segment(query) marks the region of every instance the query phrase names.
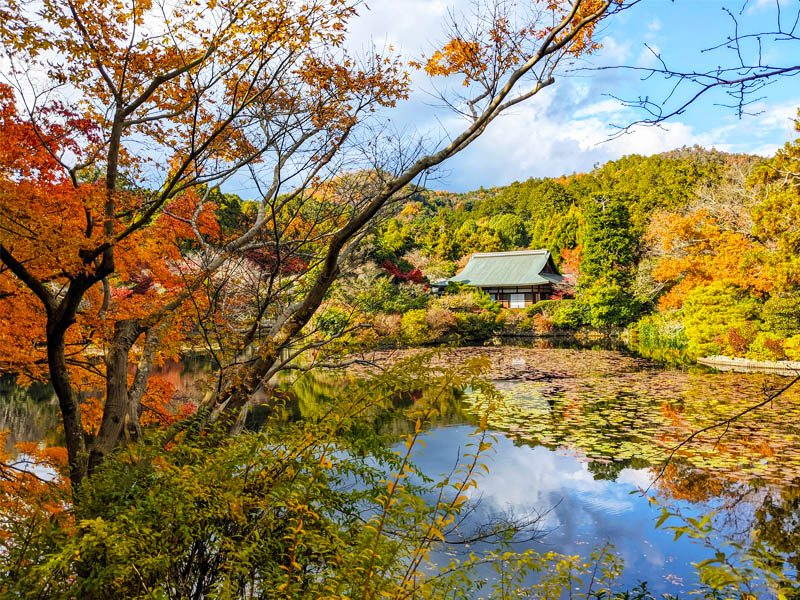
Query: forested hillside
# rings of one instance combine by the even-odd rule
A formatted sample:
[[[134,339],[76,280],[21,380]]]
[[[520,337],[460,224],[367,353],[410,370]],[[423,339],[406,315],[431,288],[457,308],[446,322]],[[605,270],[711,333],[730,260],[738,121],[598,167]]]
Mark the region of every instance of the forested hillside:
[[[456,260],[473,252],[497,251],[532,246],[549,248],[559,258],[561,249],[573,249],[581,244],[587,211],[602,198],[622,201],[629,211],[631,224],[640,237],[655,210],[676,209],[686,206],[698,186],[710,186],[732,163],[753,162],[751,158],[695,148],[650,157],[630,156],[606,164],[587,174],[576,174],[553,179],[530,179],[503,187],[458,194],[424,191],[419,201],[406,207],[399,217],[389,222],[382,237],[382,244],[386,249],[399,254],[415,249],[440,260]]]
[[[763,359],[800,358],[800,325],[795,317],[800,311],[800,260],[800,200],[788,174],[798,172],[800,144],[788,144],[771,159],[688,147],[649,157],[633,155],[601,165],[588,173],[526,181],[461,194],[423,190],[395,217],[384,223],[374,240],[373,254],[379,269],[343,284],[362,291],[339,296],[351,310],[380,315],[379,324],[394,321],[386,331],[413,341],[432,338],[444,329],[463,329],[464,301],[433,299],[425,292],[425,283],[453,275],[472,253],[532,248],[549,248],[572,288],[562,291],[563,300],[540,303],[528,310],[527,320],[506,311],[494,320],[533,328],[542,333],[564,329],[632,326],[644,346],[675,348],[695,357],[717,353]]]

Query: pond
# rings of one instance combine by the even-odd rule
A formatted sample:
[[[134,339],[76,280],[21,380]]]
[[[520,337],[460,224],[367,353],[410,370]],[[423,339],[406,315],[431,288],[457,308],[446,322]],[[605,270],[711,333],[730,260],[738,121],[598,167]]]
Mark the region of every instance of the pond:
[[[538,516],[535,538],[520,543],[518,547],[585,555],[608,542],[625,562],[621,586],[629,589],[644,579],[652,592],[686,595],[699,581],[693,564],[713,556],[714,550],[685,536],[675,541],[673,531],[654,527],[664,505],[688,518],[698,518],[713,511],[714,535],[707,541],[720,545],[726,538],[746,542],[756,539],[786,558],[784,570],[796,578],[800,564],[800,390],[790,390],[765,407],[696,437],[678,450],[664,469],[665,458],[694,432],[728,419],[789,383],[785,377],[718,373],[699,368],[680,370],[664,368],[616,350],[506,347],[446,349],[433,360],[452,365],[470,356],[487,356],[505,401],[489,417],[489,425],[498,438],[474,495],[481,497],[474,519],[478,521],[498,515]],[[482,409],[469,390],[456,405],[443,408],[418,463],[432,478],[447,472],[468,442]],[[34,398],[8,386],[0,390],[0,430],[11,429],[16,441],[57,440],[55,408],[45,397]],[[208,369],[202,362],[166,365],[162,372],[184,396],[195,396]],[[295,386],[297,417],[310,412],[329,381],[304,379]],[[409,352],[371,354],[371,361],[390,363]],[[403,436],[409,424],[397,421],[383,424],[387,430]]]

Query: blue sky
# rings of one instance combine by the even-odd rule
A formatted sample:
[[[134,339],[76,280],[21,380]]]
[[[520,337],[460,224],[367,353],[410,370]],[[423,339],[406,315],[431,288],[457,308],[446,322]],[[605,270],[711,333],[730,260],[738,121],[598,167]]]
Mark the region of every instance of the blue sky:
[[[630,153],[651,154],[686,145],[697,144],[722,150],[768,155],[793,137],[792,119],[800,102],[800,76],[778,81],[761,92],[765,98],[749,108],[758,115],[738,118],[734,111],[715,104],[730,101],[718,92],[698,101],[685,113],[669,121],[664,128],[640,128],[629,134],[608,142],[614,124],[628,124],[637,116],[610,96],[664,98],[668,88],[662,81],[642,81],[635,73],[614,70],[577,72],[562,78],[530,102],[493,123],[484,136],[446,166],[428,186],[459,191],[505,184],[532,177],[553,176],[590,170],[592,166]],[[701,50],[725,41],[732,31],[732,22],[722,9],[725,5],[733,10],[743,28],[754,31],[775,28],[776,2],[780,1],[785,19],[796,14],[799,0],[675,0],[645,0],[606,25],[603,32],[604,48],[583,66],[620,65],[648,66],[656,61],[644,45],[649,45],[672,67],[684,70],[729,63],[734,57],[728,49],[704,54]],[[360,18],[353,24],[354,44],[372,39],[379,47],[390,44],[408,57],[430,50],[440,38],[441,24],[450,8],[465,8],[468,0],[368,0],[369,10],[362,8]],[[412,129],[436,139],[444,130],[457,125],[450,114],[431,105],[429,80],[419,74],[414,76],[415,95],[391,117],[397,127]],[[788,62],[799,48],[772,41],[763,48],[764,59]]]

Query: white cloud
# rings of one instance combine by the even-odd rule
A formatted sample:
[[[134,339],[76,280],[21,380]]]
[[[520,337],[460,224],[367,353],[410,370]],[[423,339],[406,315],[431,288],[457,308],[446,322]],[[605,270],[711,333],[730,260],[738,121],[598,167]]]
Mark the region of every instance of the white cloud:
[[[617,100],[609,98],[586,106],[580,109],[573,114],[574,118],[581,118],[599,115],[615,115],[628,110]]]
[[[748,153],[755,155],[767,158],[774,156],[779,146],[772,144],[767,144],[753,149]]]
[[[757,116],[760,126],[766,129],[775,129],[783,131],[787,133],[787,140],[795,131],[795,121],[798,117],[798,101],[790,101],[790,102],[774,105],[769,105],[762,102],[749,107],[751,112],[758,113]]]
[[[544,176],[590,170],[594,165],[633,152],[647,154],[668,150],[681,145],[708,142],[682,123],[671,124],[666,130],[643,129],[613,141],[606,141],[613,131],[610,122],[629,123],[633,117],[618,101],[601,95],[613,88],[622,75],[615,71],[601,71],[586,77],[561,78],[555,85],[509,114],[499,117],[473,146],[445,165],[439,176],[441,180],[428,183],[433,187],[463,190],[504,183],[533,176]],[[379,45],[391,44],[408,58],[430,50],[441,37],[442,26],[451,7],[468,8],[465,0],[405,0],[397,2],[374,0],[354,24],[355,48],[372,40]],[[437,111],[429,104],[433,101],[423,90],[431,90],[431,84],[422,73],[414,72],[413,78],[414,95],[392,117],[397,126],[419,129],[434,138],[461,131],[466,122],[448,112]],[[592,64],[622,64],[631,60],[631,41],[624,37],[609,35],[604,38],[602,51],[592,58]],[[647,25],[650,32],[658,31],[662,22],[654,16]]]
[[[740,118],[723,108],[715,108],[712,113],[715,118],[698,119],[694,113],[687,114],[696,120],[672,120],[659,127],[636,126],[627,134],[611,139],[618,130],[613,125],[626,125],[634,121],[637,114],[612,98],[601,99],[604,85],[596,80],[562,79],[529,102],[498,118],[474,144],[447,164],[449,175],[431,186],[457,190],[476,189],[481,186],[501,185],[531,177],[555,176],[592,170],[593,166],[631,154],[651,155],[681,147],[696,145],[728,152],[751,153],[769,156],[786,141],[797,137],[792,118],[796,116],[796,104],[792,102],[751,106],[758,115]],[[444,122],[446,130],[452,132],[464,122],[452,117]]]
[[[720,146],[713,133],[699,134],[689,125],[679,122],[669,123],[664,128],[640,127],[616,139],[608,139],[616,131],[610,121],[629,122],[616,101],[608,100],[588,104],[580,103],[572,113],[560,113],[552,106],[554,95],[540,97],[510,115],[500,117],[492,124],[485,134],[450,165],[456,174],[448,179],[449,187],[460,189],[473,189],[483,185],[501,184],[530,177],[554,176],[591,170],[595,164],[615,159],[627,154],[654,154],[686,145]]]
[[[417,55],[422,50],[426,50],[441,34],[443,24],[447,15],[448,8],[454,4],[445,0],[402,0],[401,2],[388,0],[370,1],[368,7],[361,8],[359,16],[350,26],[351,40],[356,45],[374,40],[377,45],[389,44],[409,55]]]
[[[603,38],[602,42],[603,46],[598,56],[602,58],[605,63],[610,64],[624,64],[630,56],[631,52],[631,45],[630,40],[618,41],[616,37],[608,36]]]
[[[668,122],[663,128],[639,127],[623,136],[609,141],[615,130],[612,124],[626,125],[635,120],[637,114],[606,94],[611,93],[627,97],[658,92],[657,86],[651,89],[640,82],[638,75],[618,70],[572,72],[570,77],[560,77],[554,86],[494,122],[483,136],[461,154],[448,162],[428,185],[460,191],[504,184],[534,176],[551,176],[591,170],[594,165],[632,153],[648,155],[694,144],[735,152],[751,152],[768,155],[793,136],[791,118],[795,113],[795,104],[791,102],[750,107],[763,114],[739,120],[730,110],[707,103],[701,107],[695,106],[678,120]],[[442,38],[442,26],[451,8],[458,10],[469,9],[466,0],[372,0],[354,23],[354,48],[362,47],[371,40],[380,46],[391,44],[407,58],[431,50]],[[426,92],[434,88],[423,73],[413,71],[412,98],[391,114],[392,121],[401,131],[417,131],[431,139],[443,139],[463,129],[465,122],[446,110],[432,106],[438,102]],[[662,52],[662,47],[651,42],[651,49],[634,47],[643,40],[609,27],[601,51],[581,64],[591,66],[628,64],[653,65],[657,60],[653,54]],[[663,33],[662,14],[642,15],[638,29],[647,39]],[[671,46],[663,51],[670,57],[677,50]],[[773,0],[758,3],[759,8],[765,8]]]
[[[653,480],[653,476],[649,470],[638,470],[625,468],[617,476],[616,483],[628,484],[635,489],[647,489],[651,484]]]

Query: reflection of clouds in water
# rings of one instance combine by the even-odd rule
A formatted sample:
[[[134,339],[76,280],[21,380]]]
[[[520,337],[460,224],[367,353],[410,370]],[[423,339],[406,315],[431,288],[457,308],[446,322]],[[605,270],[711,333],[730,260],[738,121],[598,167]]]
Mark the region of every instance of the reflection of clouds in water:
[[[695,581],[690,561],[702,560],[704,553],[684,539],[674,543],[670,532],[653,529],[659,510],[642,497],[630,493],[649,484],[653,478],[650,470],[621,469],[615,481],[596,479],[586,463],[573,456],[539,447],[517,445],[500,434],[493,450],[485,455],[490,472],[479,476],[477,490],[471,490],[472,497],[481,498],[476,519],[499,513],[523,516],[538,513],[543,515],[537,527],[546,535],[539,541],[520,544],[517,549],[531,548],[585,556],[596,548],[610,542],[626,565],[623,580],[630,588],[640,580],[648,580],[655,592],[677,591],[664,578],[674,573],[686,581]],[[449,472],[459,447],[462,453],[471,451],[465,445],[476,440],[467,436],[474,430],[468,426],[434,429],[434,435],[426,440],[426,449],[418,464],[428,475]]]
[[[625,475],[619,482],[595,480],[586,463],[580,462],[571,456],[557,454],[543,447],[516,446],[508,439],[501,436],[491,453],[486,455],[489,472],[480,474],[478,490],[471,490],[473,497],[481,496],[484,511],[524,511],[532,509],[545,514],[543,525],[549,529],[554,527],[572,529],[579,526],[603,530],[607,518],[622,515],[635,509],[629,492],[650,477],[630,469],[622,470]],[[439,429],[428,443],[421,464],[427,473],[445,472],[457,445],[464,444],[464,436],[468,428]]]
[[[637,489],[646,489],[653,482],[653,473],[648,469],[636,470],[627,468],[622,470],[616,480],[617,483],[626,483]]]
[[[480,478],[480,491],[487,500],[491,498],[497,505],[525,505],[534,504],[542,510],[549,507],[541,503],[551,501],[554,495],[580,496],[582,504],[592,506],[618,514],[632,509],[633,505],[624,491],[620,496],[620,485],[611,481],[595,480],[586,463],[578,462],[573,456],[559,455],[543,447],[532,448],[525,446],[515,447],[507,438],[499,438],[497,449],[489,464],[490,472]]]

